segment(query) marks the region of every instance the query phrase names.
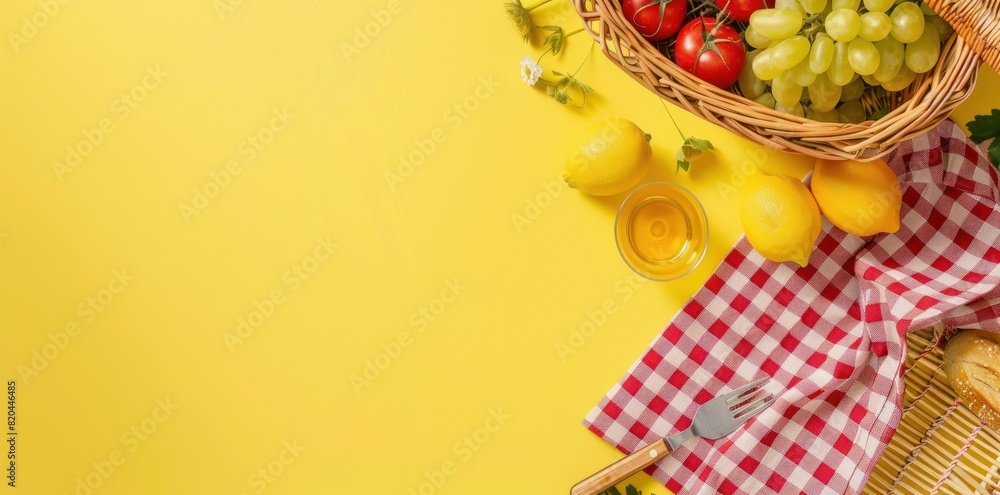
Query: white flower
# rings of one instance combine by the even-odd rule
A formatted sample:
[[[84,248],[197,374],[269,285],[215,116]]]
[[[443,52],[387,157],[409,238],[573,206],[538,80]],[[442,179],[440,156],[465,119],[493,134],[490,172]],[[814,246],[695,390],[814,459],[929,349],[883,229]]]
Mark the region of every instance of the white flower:
[[[520,68],[522,80],[529,86],[533,86],[537,83],[541,76],[543,71],[542,67],[529,56],[525,54],[520,63]]]

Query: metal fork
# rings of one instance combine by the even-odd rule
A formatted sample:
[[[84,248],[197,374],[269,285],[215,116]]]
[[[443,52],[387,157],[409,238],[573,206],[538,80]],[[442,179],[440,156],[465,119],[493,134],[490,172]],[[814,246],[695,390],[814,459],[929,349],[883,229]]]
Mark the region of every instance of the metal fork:
[[[768,378],[763,378],[712,399],[699,407],[689,428],[672,436],[657,440],[608,466],[573,486],[570,491],[571,495],[595,495],[610,489],[618,483],[662,458],[681,445],[684,441],[693,437],[716,439],[729,435],[741,425],[768,407],[774,399],[773,395],[765,393],[763,386]]]

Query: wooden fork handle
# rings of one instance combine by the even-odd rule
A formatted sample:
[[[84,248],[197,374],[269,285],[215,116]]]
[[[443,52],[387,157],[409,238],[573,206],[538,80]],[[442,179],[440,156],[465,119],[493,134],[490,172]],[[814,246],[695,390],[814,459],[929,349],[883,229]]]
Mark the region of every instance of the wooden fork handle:
[[[670,450],[664,439],[660,439],[615,462],[573,486],[570,491],[570,495],[595,495],[604,492],[630,476],[647,467],[669,454]]]

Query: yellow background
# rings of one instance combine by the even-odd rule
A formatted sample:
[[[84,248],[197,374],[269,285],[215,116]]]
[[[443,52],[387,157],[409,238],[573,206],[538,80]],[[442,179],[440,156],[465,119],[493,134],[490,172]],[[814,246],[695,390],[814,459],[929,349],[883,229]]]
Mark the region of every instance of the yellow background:
[[[523,44],[502,14],[501,2],[398,2],[397,11],[367,44],[358,36],[389,1],[69,1],[50,16],[36,0],[13,0],[0,3],[0,235],[0,367],[3,381],[17,380],[18,486],[0,493],[71,494],[90,477],[94,494],[260,494],[259,468],[281,473],[263,484],[265,493],[418,493],[426,475],[452,463],[440,486],[423,494],[565,493],[574,482],[618,457],[617,452],[580,426],[580,421],[710,273],[739,234],[736,204],[719,184],[739,187],[739,166],[759,148],[675,108],[675,116],[686,133],[712,139],[717,149],[675,179],[693,190],[705,204],[712,228],[710,254],[695,272],[680,282],[627,286],[634,280],[616,252],[611,230],[617,198],[595,199],[555,185],[569,146],[582,129],[604,117],[628,117],[653,135],[657,177],[673,178],[671,157],[681,142],[657,99],[595,53],[577,75],[597,91],[583,112],[559,104],[518,78],[519,58],[542,50]],[[984,69],[976,95],[955,113],[959,123],[998,105],[995,75]],[[57,174],[52,167],[106,118],[113,127],[74,170]],[[276,289],[281,302],[241,345],[224,340]],[[402,333],[411,339],[371,383],[356,390],[353,379]],[[581,34],[568,40],[565,54],[541,59],[547,70],[573,70],[591,45]],[[269,127],[272,112],[284,109],[294,117],[249,161],[244,142]],[[385,176],[434,136],[441,141],[400,184]],[[803,156],[768,154],[764,169],[802,176],[811,164]],[[579,26],[566,1],[540,8],[535,22]],[[570,355],[556,352],[590,316],[603,323]],[[23,32],[26,17],[46,22],[15,49],[9,35]],[[234,159],[242,170],[220,189],[209,184]],[[320,237],[338,245],[326,261],[310,264]],[[465,287],[448,305],[436,299],[454,281]],[[215,197],[186,217],[198,189]],[[284,274],[302,263],[316,270],[307,280]],[[631,481],[658,494],[665,490],[640,474]],[[125,114],[121,93],[146,96]],[[122,269],[134,279],[123,289],[110,279]],[[423,328],[421,307],[441,312]],[[158,84],[145,75],[157,67],[166,74]],[[492,410],[510,416],[501,424],[488,420]],[[53,356],[38,370],[35,351]],[[157,399],[177,405],[167,416]],[[113,472],[100,475],[117,450]],[[87,300],[103,298],[99,314]],[[79,330],[65,341],[67,323]]]

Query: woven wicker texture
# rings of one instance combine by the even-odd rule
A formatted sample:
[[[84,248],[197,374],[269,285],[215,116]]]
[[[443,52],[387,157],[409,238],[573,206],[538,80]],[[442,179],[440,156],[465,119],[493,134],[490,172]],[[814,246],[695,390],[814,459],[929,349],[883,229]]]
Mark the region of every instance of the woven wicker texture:
[[[926,3],[946,21],[954,27],[956,31],[983,59],[993,70],[1000,71],[1000,0],[926,0]]]
[[[1000,434],[985,425],[968,409],[964,407],[951,388],[943,371],[943,349],[938,345],[947,335],[947,331],[940,325],[908,335],[908,354],[904,371],[905,390],[903,416],[896,433],[872,473],[864,492],[868,494],[975,494],[994,495],[1000,493]]]
[[[872,159],[887,153],[906,140],[930,130],[947,117],[972,91],[981,59],[960,36],[954,35],[944,43],[939,61],[933,70],[918,77],[911,86],[888,99],[891,111],[877,121],[858,124],[823,123],[778,112],[728,91],[711,86],[681,69],[634,30],[625,19],[618,0],[573,0],[575,8],[583,20],[586,29],[600,45],[603,52],[613,63],[657,95],[703,118],[750,140],[778,150],[796,152],[820,158],[839,159]]]

